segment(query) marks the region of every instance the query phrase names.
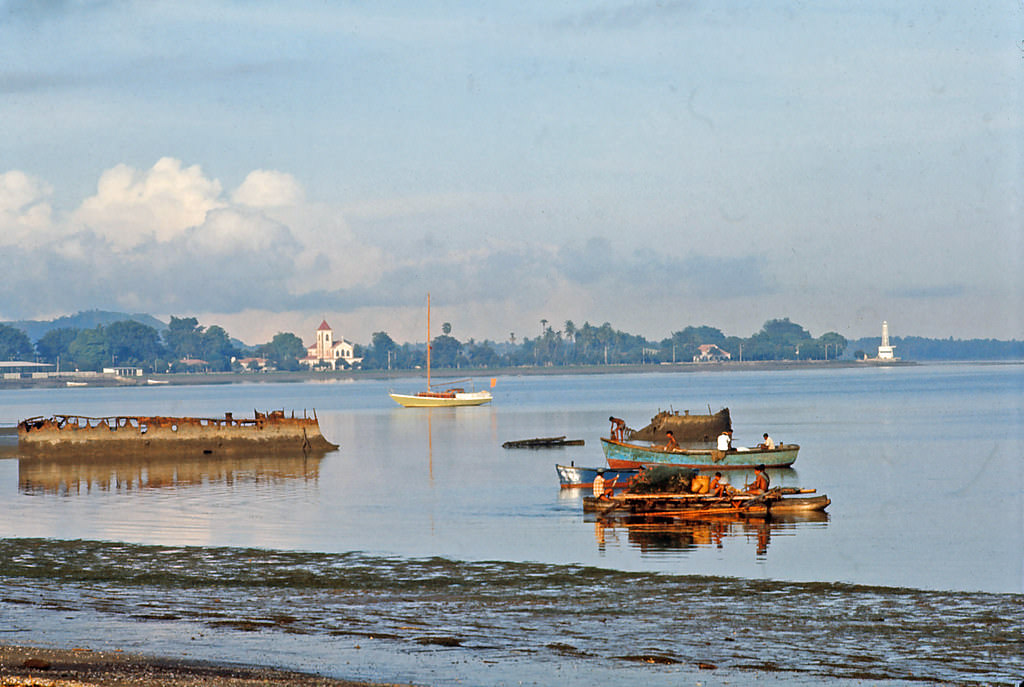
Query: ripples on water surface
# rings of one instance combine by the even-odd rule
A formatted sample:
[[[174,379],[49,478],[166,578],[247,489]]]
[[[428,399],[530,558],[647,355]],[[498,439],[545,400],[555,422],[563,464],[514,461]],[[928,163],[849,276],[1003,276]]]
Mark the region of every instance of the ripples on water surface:
[[[495,562],[463,563],[437,558],[417,559],[221,548],[173,548],[91,542],[0,541],[7,631],[20,639],[33,631],[40,640],[65,641],[99,616],[123,646],[206,655],[200,644],[225,642],[241,649],[234,658],[256,660],[272,646],[302,644],[302,665],[370,679],[406,680],[431,683],[512,684],[531,675],[542,684],[581,684],[595,670],[617,683],[642,678],[652,684],[669,684],[695,671],[740,673],[752,681],[789,677],[796,681],[834,679],[963,683],[1009,681],[1021,670],[1021,603],[1008,595],[951,593],[827,583],[794,583],[620,572],[587,567]],[[377,669],[356,658],[363,648],[389,665]],[[537,671],[565,669],[564,679],[544,680]],[[485,679],[488,664],[504,666],[501,679]],[[348,672],[337,667],[351,661],[365,664]]]
[[[16,447],[0,447],[0,496],[4,597],[0,607],[8,642],[73,643],[306,667],[342,676],[436,684],[588,684],[596,679],[678,685],[681,676],[708,684],[763,681],[814,685],[818,680],[1011,683],[1021,679],[1021,366],[924,366],[894,369],[502,378],[492,407],[422,412],[390,406],[386,383],[239,385],[209,388],[19,390],[0,394],[0,419],[55,413],[250,415],[253,408],[316,408],[325,434],[343,448],[321,456],[210,458],[201,461],[16,459]],[[762,431],[803,446],[795,470],[772,473],[773,483],[817,488],[834,500],[826,516],[771,523],[753,520],[648,527],[602,526],[582,517],[578,492],[558,490],[554,462],[602,463],[598,440],[613,413],[637,427],[668,406],[697,410],[730,406],[739,443],[754,443]],[[586,439],[586,446],[552,451],[501,450],[503,440],[563,435]]]

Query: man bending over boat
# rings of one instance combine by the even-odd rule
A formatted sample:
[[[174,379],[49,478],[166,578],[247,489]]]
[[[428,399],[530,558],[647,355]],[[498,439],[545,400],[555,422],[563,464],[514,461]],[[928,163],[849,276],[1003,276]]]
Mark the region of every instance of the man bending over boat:
[[[612,424],[611,429],[611,440],[625,441],[626,424],[624,420],[610,415],[609,420]]]
[[[666,439],[665,450],[670,451],[676,451],[680,449],[680,447],[672,431],[668,430],[666,433]]]

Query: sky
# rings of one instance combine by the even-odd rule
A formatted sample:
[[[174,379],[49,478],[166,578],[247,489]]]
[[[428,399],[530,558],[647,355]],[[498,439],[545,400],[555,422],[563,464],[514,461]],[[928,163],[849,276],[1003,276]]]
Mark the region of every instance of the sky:
[[[893,336],[1024,339],[1024,155],[1024,4],[1016,1],[971,3],[650,1],[473,3],[447,2],[0,0],[0,320],[47,319],[91,309],[195,317],[253,345],[291,331],[310,344],[322,319],[351,342],[366,343],[381,330],[400,342],[426,340],[426,294],[431,293],[433,334],[447,321],[460,341],[535,337],[547,326],[602,324],[657,340],[692,324],[716,327],[729,336],[751,336],[769,319],[789,317],[816,337],[833,330],[849,338],[879,335],[885,319]]]

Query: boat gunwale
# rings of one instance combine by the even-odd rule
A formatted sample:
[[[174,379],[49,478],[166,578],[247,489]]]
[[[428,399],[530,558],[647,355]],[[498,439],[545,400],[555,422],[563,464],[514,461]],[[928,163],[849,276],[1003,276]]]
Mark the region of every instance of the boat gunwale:
[[[761,463],[767,468],[782,469],[791,467],[796,460],[800,448],[799,444],[780,444],[773,448],[753,448],[743,451],[733,449],[727,452],[719,452],[714,448],[692,448],[669,449],[655,445],[647,446],[604,437],[600,437],[607,464],[614,469],[643,466],[648,467],[664,466],[681,467],[703,470],[748,470]],[[787,462],[772,462],[771,457],[778,454],[792,454],[792,459]],[[608,446],[615,447],[630,455],[621,457],[614,457],[608,454]],[[685,462],[685,457],[704,458],[704,462]],[[726,458],[736,458],[741,459],[749,457],[745,462],[726,462]],[[717,461],[713,458],[716,452],[723,454],[723,458]],[[651,460],[643,460],[643,454],[651,454]],[[662,457],[673,458],[678,456],[681,460],[663,460]]]

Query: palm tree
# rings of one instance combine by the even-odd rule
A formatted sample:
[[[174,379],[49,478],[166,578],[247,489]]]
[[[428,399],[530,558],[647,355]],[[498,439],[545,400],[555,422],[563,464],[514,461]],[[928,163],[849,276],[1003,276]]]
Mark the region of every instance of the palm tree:
[[[572,355],[575,359],[575,353],[576,335],[577,331],[572,320],[566,320],[563,328],[567,338],[572,342]],[[567,354],[568,356],[568,349]]]

